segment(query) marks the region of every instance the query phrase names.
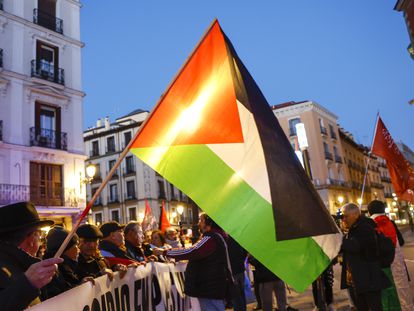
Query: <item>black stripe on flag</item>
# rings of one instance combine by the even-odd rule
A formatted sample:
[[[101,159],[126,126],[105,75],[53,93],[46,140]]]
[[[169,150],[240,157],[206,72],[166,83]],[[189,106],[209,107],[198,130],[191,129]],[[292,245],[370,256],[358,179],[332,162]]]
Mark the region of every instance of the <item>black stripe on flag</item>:
[[[237,99],[253,114],[262,144],[269,180],[276,236],[277,241],[302,238],[327,234],[338,233],[338,229],[324,204],[298,159],[264,96],[246,68],[239,58],[231,42],[223,32],[226,42],[236,95]]]

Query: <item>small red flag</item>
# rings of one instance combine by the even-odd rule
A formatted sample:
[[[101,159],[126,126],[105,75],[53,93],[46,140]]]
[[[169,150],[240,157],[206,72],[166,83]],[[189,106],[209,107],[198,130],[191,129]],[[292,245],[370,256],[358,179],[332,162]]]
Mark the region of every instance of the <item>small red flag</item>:
[[[142,228],[143,231],[152,230],[157,227],[156,220],[152,212],[152,210],[146,198],[145,201],[145,207],[146,205],[144,217],[141,224]]]
[[[171,226],[167,217],[167,216],[165,208],[165,201],[163,201],[162,204],[160,220],[160,230],[163,232],[165,232],[166,229]]]
[[[380,117],[378,119],[372,149],[372,153],[385,159],[386,160],[394,190],[399,199],[414,203],[414,171],[404,157],[385,126]]]

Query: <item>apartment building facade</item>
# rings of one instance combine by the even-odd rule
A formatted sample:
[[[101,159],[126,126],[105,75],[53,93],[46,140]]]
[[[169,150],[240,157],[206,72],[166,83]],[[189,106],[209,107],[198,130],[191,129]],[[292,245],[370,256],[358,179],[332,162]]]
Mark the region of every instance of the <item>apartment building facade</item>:
[[[349,176],[344,163],[342,146],[340,143],[337,122],[338,117],[334,114],[314,101],[306,101],[302,102],[290,102],[272,106],[273,111],[292,146],[295,150],[299,150],[298,145],[298,138],[295,125],[299,123],[304,123],[308,144],[308,151],[313,183],[325,204],[332,214],[335,214],[339,207],[345,202],[349,201],[350,193],[349,180]]]
[[[84,155],[82,133],[82,104],[84,95],[81,82],[81,51],[83,44],[80,40],[80,13],[81,3],[77,0],[2,0],[0,7],[0,136],[0,206],[17,201],[30,200],[34,202],[42,218],[50,218],[70,228],[72,221],[85,207],[84,186],[80,182],[79,176],[84,174]]]
[[[182,224],[188,228],[193,222],[193,206],[187,196],[131,153],[128,153],[121,163],[104,189],[95,202],[90,216],[90,221],[98,225],[110,220],[114,220],[123,223],[133,220],[141,221],[145,212],[145,200],[149,203],[156,220],[159,221],[161,207],[164,202],[167,215],[172,225]],[[87,157],[85,165],[94,165],[97,170],[91,183],[87,185],[87,199],[91,199],[115,163],[121,153],[135,134],[148,115],[147,111],[138,109],[110,123],[109,118],[98,120],[96,126],[90,128],[84,132],[84,141]]]

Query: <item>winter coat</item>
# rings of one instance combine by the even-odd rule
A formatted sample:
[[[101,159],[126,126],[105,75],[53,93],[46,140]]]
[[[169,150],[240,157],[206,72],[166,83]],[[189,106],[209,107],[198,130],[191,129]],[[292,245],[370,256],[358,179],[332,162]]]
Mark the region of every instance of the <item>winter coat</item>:
[[[109,265],[102,256],[86,258],[81,254],[79,254],[78,263],[76,270],[76,272],[80,279],[83,279],[84,277],[88,277],[90,276],[94,278],[98,277],[102,275],[102,271],[109,268]]]
[[[384,289],[390,286],[390,282],[382,270],[378,256],[378,250],[376,242],[375,224],[373,220],[362,216],[350,227],[348,234],[344,236],[341,248],[343,255],[343,259],[341,283],[341,289],[348,288],[346,273],[347,268],[349,268],[352,276],[352,286],[358,294],[361,293],[377,291]]]
[[[54,297],[81,284],[81,279],[76,273],[77,266],[77,262],[72,260],[66,256],[62,256],[64,262],[58,265],[58,270],[56,274],[53,278],[51,282],[41,289],[41,297],[42,301]]]
[[[31,256],[17,247],[0,241],[0,309],[6,311],[16,311],[23,310],[30,306],[40,302],[39,295],[40,295],[40,291],[32,285],[24,274],[24,273],[31,265],[40,261],[39,259]]]

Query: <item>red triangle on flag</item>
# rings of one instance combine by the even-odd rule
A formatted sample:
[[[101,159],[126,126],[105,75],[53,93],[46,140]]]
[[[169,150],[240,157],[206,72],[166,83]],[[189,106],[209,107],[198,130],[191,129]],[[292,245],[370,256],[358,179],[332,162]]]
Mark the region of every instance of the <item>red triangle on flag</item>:
[[[202,41],[158,104],[144,126],[131,148],[180,145],[197,144],[242,143],[243,138],[229,58],[224,37],[217,20]]]

